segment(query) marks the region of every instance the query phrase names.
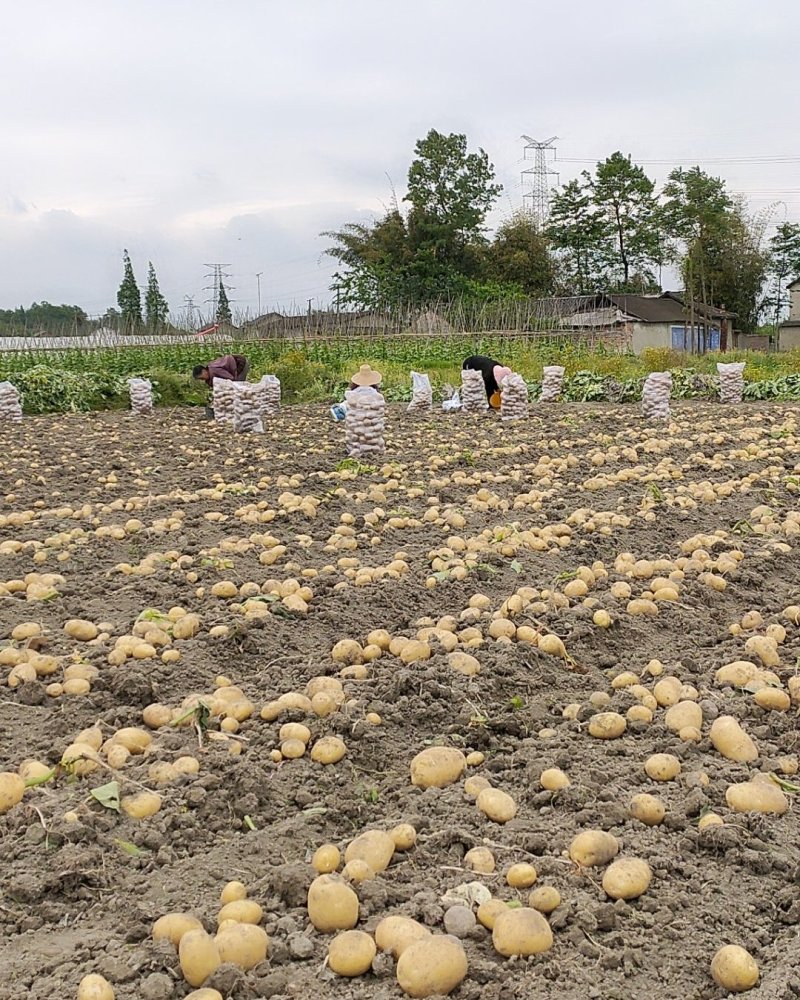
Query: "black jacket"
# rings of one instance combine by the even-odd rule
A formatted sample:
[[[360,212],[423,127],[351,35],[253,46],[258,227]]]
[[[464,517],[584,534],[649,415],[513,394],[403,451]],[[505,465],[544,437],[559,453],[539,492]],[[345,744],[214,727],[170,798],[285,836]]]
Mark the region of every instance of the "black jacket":
[[[488,400],[499,388],[493,373],[493,369],[501,363],[487,356],[470,356],[462,363],[462,369],[467,370],[480,371],[482,375]]]

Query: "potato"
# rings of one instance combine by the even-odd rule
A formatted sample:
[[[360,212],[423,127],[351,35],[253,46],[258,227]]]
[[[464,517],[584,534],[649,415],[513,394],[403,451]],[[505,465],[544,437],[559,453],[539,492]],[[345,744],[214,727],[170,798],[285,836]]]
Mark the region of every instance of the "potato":
[[[369,971],[377,952],[376,944],[372,937],[363,931],[347,930],[335,937],[330,943],[328,953],[328,964],[332,971],[341,976],[350,977],[361,975]]]
[[[409,850],[415,846],[417,837],[416,829],[410,824],[405,823],[395,826],[390,832],[390,836],[392,837],[396,851],[404,852]]]
[[[244,884],[240,881],[235,880],[229,882],[224,886],[220,896],[220,901],[223,906],[229,903],[241,900],[247,898],[247,890]]]
[[[225,920],[231,920],[238,923],[258,925],[261,921],[263,916],[263,909],[256,901],[245,898],[239,898],[226,903],[222,906],[217,916],[217,922],[218,928]]]
[[[566,649],[563,642],[560,637],[552,634],[545,634],[540,637],[538,643],[538,647],[543,653],[560,657],[566,659]]]
[[[649,886],[652,878],[652,872],[649,865],[644,860],[636,858],[622,858],[613,862],[606,870],[603,875],[602,884],[604,890],[611,898],[627,900],[637,898],[645,892]]]
[[[25,791],[25,782],[21,776],[12,772],[2,772],[0,775],[0,816],[21,802]]]
[[[659,825],[663,820],[666,812],[663,802],[655,796],[645,793],[640,793],[633,796],[629,805],[629,812],[631,817],[649,826]]]
[[[542,788],[549,791],[557,791],[568,787],[571,783],[569,777],[561,770],[557,768],[549,768],[542,772],[540,779],[540,783]]]
[[[621,736],[625,732],[627,725],[625,718],[620,714],[613,712],[606,712],[593,715],[589,721],[588,731],[591,736],[601,739],[615,739]]]
[[[251,923],[234,923],[220,929],[214,939],[222,963],[232,963],[247,971],[253,968],[267,958],[269,942],[267,934],[262,928]]]
[[[708,827],[724,825],[724,820],[717,814],[713,812],[707,812],[698,820],[698,829],[702,830]]]
[[[426,927],[415,920],[406,916],[398,915],[390,915],[379,922],[375,930],[375,939],[377,947],[381,952],[389,952],[397,960],[409,946],[417,941],[431,936],[431,931]]]
[[[721,685],[729,685],[735,687],[744,687],[756,679],[760,672],[754,663],[747,661],[734,661],[721,667],[716,671],[715,678],[716,682]]]
[[[217,946],[213,938],[202,929],[188,930],[181,938],[179,948],[179,958],[181,970],[185,980],[193,987],[201,986],[206,980],[221,965],[221,960]]]
[[[308,892],[307,905],[309,918],[316,929],[323,932],[352,929],[357,922],[359,914],[359,902],[355,892],[336,875],[320,875],[312,883]]]
[[[22,762],[19,766],[18,773],[23,782],[34,779],[41,778],[47,775],[50,775],[53,769],[49,766],[39,761],[29,759]],[[0,773],[0,788],[2,788],[2,776]],[[784,770],[784,773],[797,773],[791,772]],[[0,805],[0,814],[3,811]]]
[[[171,724],[173,715],[173,710],[164,704],[154,703],[145,707],[142,713],[142,720],[148,728],[155,729]]]
[[[758,965],[749,953],[742,947],[735,945],[727,945],[720,948],[713,957],[711,964],[711,975],[718,986],[730,992],[743,992],[749,990],[757,983],[759,976]]]
[[[199,761],[194,757],[190,755],[184,755],[179,757],[173,762],[173,766],[178,773],[191,775],[199,773],[200,767]]]
[[[778,652],[777,643],[774,639],[766,636],[756,635],[748,639],[745,644],[745,652],[749,655],[755,655],[762,663],[765,667],[770,668],[780,666],[780,657]]]
[[[201,922],[192,915],[181,912],[172,912],[164,915],[155,922],[152,929],[152,937],[154,941],[163,940],[169,940],[177,949],[184,934],[191,930],[203,930]]]
[[[376,877],[376,873],[367,862],[359,858],[356,858],[346,863],[342,871],[342,875],[347,881],[358,885],[363,882],[372,880]]]
[[[76,996],[76,1000],[114,1000],[115,993],[111,985],[102,975],[96,974],[88,974],[82,978],[79,984]]]
[[[61,764],[68,773],[80,776],[90,773],[99,766],[98,754],[91,745],[79,743],[73,743],[62,753]]]
[[[442,788],[453,783],[458,780],[466,768],[466,758],[460,750],[452,747],[445,747],[436,746],[426,748],[414,757],[410,766],[412,784],[423,789],[431,787]]]
[[[215,989],[209,988],[199,988],[201,989],[194,990],[185,996],[184,1000],[225,1000],[220,992]]]
[[[456,650],[448,654],[447,661],[450,667],[456,671],[467,676],[474,676],[480,672],[481,666],[477,658],[472,655],[460,650]]]
[[[665,726],[675,733],[679,733],[682,729],[690,727],[701,730],[703,719],[702,708],[694,701],[680,701],[668,709],[664,717]]]
[[[146,790],[132,795],[122,797],[120,801],[120,809],[129,817],[135,819],[144,819],[153,816],[161,809],[162,799],[160,795]]]
[[[82,642],[90,641],[96,638],[98,634],[98,629],[93,623],[85,620],[77,619],[71,619],[64,623],[64,632],[70,637]]]
[[[466,867],[475,872],[481,874],[490,874],[495,871],[496,863],[494,856],[488,848],[484,847],[474,847],[467,851],[463,859]]]
[[[399,986],[411,997],[418,998],[447,995],[463,981],[468,970],[468,961],[462,945],[457,939],[442,935],[432,935],[415,942],[405,949],[398,960],[396,972]]]
[[[318,763],[325,765],[334,764],[340,761],[347,753],[347,748],[343,740],[335,736],[326,736],[317,741],[312,748],[310,755],[312,760]]]
[[[395,850],[394,841],[390,834],[383,831],[370,830],[355,838],[348,846],[345,852],[345,861],[361,860],[367,863],[373,872],[377,873],[385,870],[389,866]]]
[[[736,812],[749,812],[772,813],[782,815],[789,809],[789,801],[781,788],[770,779],[768,775],[756,774],[747,782],[731,784],[726,791],[726,801],[729,807]]]
[[[311,863],[318,874],[329,874],[338,868],[341,860],[341,854],[338,848],[334,845],[330,844],[320,846],[313,855]]]
[[[604,865],[618,854],[620,844],[611,833],[600,830],[587,830],[577,835],[572,841],[569,848],[569,857],[576,863],[586,867],[592,867]]]
[[[680,701],[681,682],[676,678],[671,676],[664,678],[656,683],[653,689],[653,694],[660,707],[670,707],[676,704]]]
[[[681,764],[677,757],[670,754],[661,753],[651,755],[645,763],[644,768],[646,773],[651,779],[659,781],[667,781],[674,780],[681,771]]]
[[[505,957],[518,956],[529,956],[549,950],[553,943],[553,934],[547,921],[538,910],[527,907],[507,909],[497,916],[492,933],[492,941],[496,951]]]
[[[189,613],[184,615],[175,622],[172,629],[172,634],[174,639],[182,640],[194,637],[201,627],[201,620],[199,615],[193,613]]]
[[[361,664],[363,657],[363,650],[360,644],[354,640],[350,639],[343,639],[336,643],[331,652],[332,659],[339,664],[350,665]]]
[[[134,727],[126,727],[117,731],[112,738],[113,742],[124,747],[132,754],[141,754],[152,744],[152,736],[145,730]]]
[[[306,751],[306,745],[303,741],[296,739],[287,739],[282,742],[280,748],[282,756],[287,759],[298,759],[304,756]]]
[[[513,888],[528,888],[536,882],[538,875],[536,868],[532,865],[528,863],[518,863],[511,866],[506,873],[506,880],[509,886]]]
[[[534,909],[542,913],[549,914],[561,905],[561,896],[558,890],[551,886],[540,886],[532,891],[529,896],[528,905]]]
[[[517,810],[517,805],[514,799],[504,791],[490,787],[481,791],[476,800],[476,806],[489,819],[500,824],[504,824],[515,817]]]
[[[312,697],[311,702],[312,709],[315,715],[320,718],[326,717],[336,711],[338,706],[334,698],[328,693],[324,691],[319,691]],[[264,711],[262,708],[262,719],[264,716]]]
[[[472,775],[465,780],[464,785],[464,793],[465,797],[471,800],[475,801],[482,790],[491,787],[491,782],[483,775]]]
[[[764,687],[755,693],[754,699],[759,706],[765,710],[785,712],[791,707],[791,700],[788,694],[784,690],[772,687]]]
[[[723,715],[714,720],[710,729],[709,736],[712,744],[718,752],[728,759],[739,762],[749,762],[758,758],[758,750],[756,745],[749,735],[743,730],[735,717]]]
[[[279,739],[282,741],[294,740],[302,742],[305,745],[311,740],[311,732],[309,728],[303,724],[290,722],[282,725],[279,731]]]

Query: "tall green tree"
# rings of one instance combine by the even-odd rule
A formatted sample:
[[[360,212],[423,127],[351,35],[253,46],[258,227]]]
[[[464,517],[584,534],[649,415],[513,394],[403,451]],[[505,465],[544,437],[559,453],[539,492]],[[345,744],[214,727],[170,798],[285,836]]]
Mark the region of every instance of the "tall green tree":
[[[168,304],[160,290],[153,262],[148,262],[148,282],[145,297],[145,313],[147,326],[154,331],[163,327],[166,323],[169,312]]]
[[[608,251],[613,235],[609,218],[595,204],[591,188],[585,175],[568,183],[550,199],[550,213],[546,233],[558,256],[565,293],[570,294],[586,295],[609,288],[612,283],[613,264]]]
[[[218,290],[217,301],[216,322],[222,324],[230,324],[232,321],[232,315],[226,289],[222,280],[220,278]]]
[[[583,173],[595,207],[604,217],[609,226],[603,230],[603,236],[610,241],[602,253],[612,267],[613,286],[616,291],[641,291],[641,282],[650,285],[655,284],[657,267],[664,261],[665,251],[658,201],[655,195],[655,184],[647,175],[642,167],[632,163],[630,155],[626,156],[617,151],[604,161],[597,164],[594,174]]]
[[[334,242],[325,252],[343,266],[334,275],[332,288],[340,305],[374,309],[388,309],[401,302],[411,302],[413,298],[413,284],[410,271],[411,253],[405,220],[396,205],[373,223],[347,223],[340,230],[321,234]]]
[[[776,329],[779,324],[782,314],[789,302],[788,286],[793,280],[800,279],[800,224],[785,222],[777,226],[768,246],[768,288],[765,305],[768,316]]]
[[[518,212],[502,223],[486,253],[486,275],[500,285],[514,287],[527,297],[545,297],[554,294],[556,279],[555,263],[547,239],[540,230],[531,214],[527,212]]]
[[[722,179],[710,176],[696,166],[688,170],[678,169],[671,172],[663,191],[664,202],[662,209],[665,226],[671,241],[670,255],[680,268],[685,289],[690,297],[707,305],[723,306],[737,313],[736,327],[749,333],[757,327],[766,272],[767,258],[763,244],[764,220],[750,217],[742,203],[736,202],[728,192]]]
[[[123,262],[124,272],[122,281],[117,294],[117,302],[121,313],[123,324],[130,329],[134,329],[142,325],[142,311],[140,291],[137,284],[129,254],[126,248],[123,252]]]

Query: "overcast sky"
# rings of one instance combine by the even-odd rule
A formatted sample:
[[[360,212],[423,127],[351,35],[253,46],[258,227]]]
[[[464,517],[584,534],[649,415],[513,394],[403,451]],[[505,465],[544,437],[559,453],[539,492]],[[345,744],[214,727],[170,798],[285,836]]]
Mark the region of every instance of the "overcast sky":
[[[380,212],[391,195],[390,179],[401,196],[414,143],[431,128],[467,133],[471,146],[486,148],[505,187],[492,222],[521,205],[522,132],[541,139],[556,134],[561,182],[619,148],[645,164],[658,181],[677,163],[700,165],[724,177],[759,209],[778,201],[774,219],[800,221],[800,145],[797,117],[800,83],[800,1],[786,0],[457,0],[4,0],[0,74],[0,308],[42,300],[77,303],[96,315],[115,303],[123,247],[129,248],[140,284],[151,258],[174,314],[190,294],[201,305],[207,263],[227,263],[235,308],[256,311],[259,270],[263,308],[327,301],[331,266],[320,231]]]

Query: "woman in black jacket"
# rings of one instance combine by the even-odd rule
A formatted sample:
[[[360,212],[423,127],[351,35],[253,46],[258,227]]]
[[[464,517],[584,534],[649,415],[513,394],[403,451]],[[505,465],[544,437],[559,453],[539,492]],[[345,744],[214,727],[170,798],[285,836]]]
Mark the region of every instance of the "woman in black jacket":
[[[487,399],[495,408],[499,408],[499,398],[496,397],[496,407],[493,401],[494,394],[499,394],[499,382],[511,373],[511,369],[502,365],[497,361],[489,357],[476,355],[466,358],[462,365],[462,370],[471,370],[481,372],[483,378]]]

